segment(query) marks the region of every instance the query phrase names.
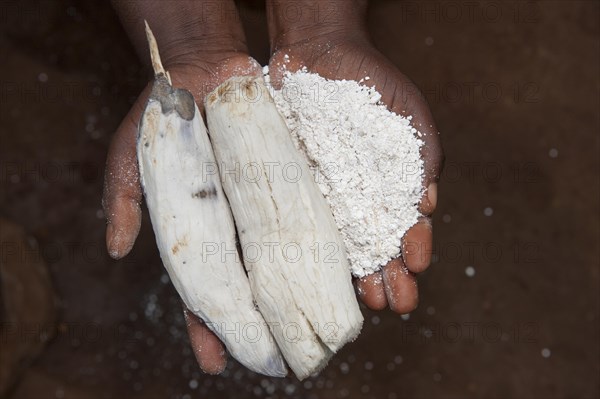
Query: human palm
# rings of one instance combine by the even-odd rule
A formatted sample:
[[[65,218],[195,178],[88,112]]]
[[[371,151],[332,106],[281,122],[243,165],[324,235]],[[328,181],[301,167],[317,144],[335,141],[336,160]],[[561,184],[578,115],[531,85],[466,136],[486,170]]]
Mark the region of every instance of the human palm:
[[[432,234],[430,215],[434,211],[437,200],[437,183],[442,157],[442,152],[436,127],[427,102],[411,80],[403,74],[365,39],[351,39],[333,40],[325,35],[296,43],[278,43],[269,64],[272,85],[280,87],[285,70],[293,72],[305,67],[309,72],[317,73],[325,78],[335,80],[343,79],[361,81],[370,86],[374,86],[382,95],[382,101],[391,111],[404,116],[412,116],[412,125],[422,134],[421,138],[425,143],[421,151],[425,173],[423,181],[424,193],[419,209],[423,215],[417,224],[408,231],[402,241],[402,256],[390,262],[382,270],[357,281],[359,296],[366,305],[373,309],[382,309],[389,305],[392,310],[399,313],[406,313],[411,311],[417,306],[418,296],[415,274],[423,271],[430,265]]]

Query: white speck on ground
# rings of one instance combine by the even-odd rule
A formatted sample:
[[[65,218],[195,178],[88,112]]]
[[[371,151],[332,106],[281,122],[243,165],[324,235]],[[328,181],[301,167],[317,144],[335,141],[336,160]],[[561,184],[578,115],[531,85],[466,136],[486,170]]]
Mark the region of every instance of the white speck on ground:
[[[162,274],[160,278],[161,283],[164,284],[168,284],[170,280],[169,276],[166,274]]]
[[[426,37],[425,40],[425,44],[428,46],[432,46],[434,42],[434,39],[431,37]]]
[[[549,156],[552,158],[557,158],[558,156],[558,150],[554,148],[553,148],[549,150]]]
[[[484,210],[484,215],[490,217],[488,216],[492,216],[494,211],[493,210],[491,207],[486,207]]]
[[[549,358],[551,356],[551,352],[550,349],[547,348],[543,348],[541,352],[542,357],[547,358]]]
[[[444,214],[442,218],[442,221],[445,223],[450,223],[452,219],[451,217],[452,216],[448,214]]]
[[[348,374],[350,368],[347,362],[342,362],[339,367],[342,374]]]
[[[281,90],[272,90],[276,105],[286,121],[297,147],[306,157],[321,191],[328,201],[345,244],[352,273],[358,277],[363,277],[376,271],[401,254],[400,242],[406,231],[416,223],[419,216],[418,206],[422,193],[423,163],[420,156],[420,149],[424,142],[417,137],[418,131],[410,125],[411,117],[404,117],[391,112],[381,102],[381,94],[374,88],[361,85],[357,81],[339,80],[328,80],[316,74],[303,70],[293,73],[285,72]]]
[[[474,277],[475,273],[476,273],[474,268],[471,266],[469,266],[465,268],[465,274],[469,277]]]

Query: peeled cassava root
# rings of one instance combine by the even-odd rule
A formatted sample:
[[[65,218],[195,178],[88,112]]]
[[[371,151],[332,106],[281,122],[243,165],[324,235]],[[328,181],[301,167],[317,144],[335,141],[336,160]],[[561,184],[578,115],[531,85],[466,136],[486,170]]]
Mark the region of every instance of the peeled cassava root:
[[[223,193],[218,174],[201,172],[216,165],[213,153],[203,120],[191,94],[187,91],[173,88],[155,52],[152,52],[156,75],[154,85],[140,123],[137,150],[141,181],[162,261],[175,287],[189,310],[204,320],[211,329],[225,344],[232,356],[253,371],[272,376],[286,376],[287,368],[261,314],[255,308],[249,283],[236,250],[235,229],[229,205]],[[231,251],[226,258],[207,255],[216,245],[226,247]],[[245,339],[244,335],[251,335],[251,339]],[[149,42],[154,42],[149,32]]]
[[[331,355],[359,334],[363,321],[353,290],[345,249],[330,209],[314,180],[306,162],[296,150],[285,122],[278,112],[262,77],[238,77],[226,81],[207,97],[205,104],[210,137],[220,169],[224,189],[232,209],[244,255],[244,259],[254,297],[263,316],[272,325],[281,327],[271,328],[277,344],[294,373],[301,379],[322,368]]]
[[[321,369],[336,351],[359,334],[363,320],[354,294],[344,246],[329,208],[313,179],[307,164],[295,148],[283,119],[279,114],[261,77],[231,78],[206,98],[208,134],[192,95],[185,90],[173,88],[161,64],[154,38],[147,27],[152,58],[156,76],[152,92],[140,123],[138,143],[138,158],[141,180],[162,260],[177,290],[188,308],[207,323],[237,360],[253,371],[272,376],[286,376],[285,360],[300,380]],[[236,250],[236,227],[241,251]]]

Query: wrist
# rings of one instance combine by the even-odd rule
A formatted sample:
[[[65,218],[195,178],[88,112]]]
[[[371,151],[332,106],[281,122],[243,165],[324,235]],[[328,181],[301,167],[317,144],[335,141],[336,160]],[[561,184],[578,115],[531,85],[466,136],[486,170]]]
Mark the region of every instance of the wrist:
[[[266,0],[271,51],[274,52],[280,48],[317,40],[326,40],[332,42],[337,42],[347,40],[368,40],[368,35],[366,25],[367,0],[331,0],[327,1],[311,0]]]

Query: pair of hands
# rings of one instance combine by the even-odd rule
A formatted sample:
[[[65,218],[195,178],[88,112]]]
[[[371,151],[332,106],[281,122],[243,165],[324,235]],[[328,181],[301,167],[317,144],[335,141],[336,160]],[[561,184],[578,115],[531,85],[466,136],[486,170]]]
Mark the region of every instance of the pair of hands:
[[[421,152],[425,167],[424,192],[419,208],[423,216],[406,234],[402,241],[402,257],[392,261],[379,272],[356,281],[360,299],[371,309],[380,310],[387,307],[400,314],[411,312],[417,305],[418,295],[415,275],[428,268],[431,257],[432,232],[430,215],[435,209],[437,201],[437,185],[442,159],[442,153],[437,130],[427,103],[414,84],[375,48],[370,41],[363,22],[366,4],[363,0],[329,0],[332,2],[356,2],[355,7],[345,8],[336,21],[294,20],[284,17],[283,3],[267,0],[272,53],[270,61],[271,83],[276,87],[281,84],[284,70],[294,71],[303,67],[328,79],[360,80],[368,76],[367,84],[375,86],[390,110],[400,115],[413,116],[412,125],[422,133],[425,144]],[[174,87],[185,88],[193,94],[200,109],[206,95],[232,76],[263,74],[260,65],[248,55],[243,32],[233,2],[221,0],[234,20],[209,23],[191,18],[193,11],[175,7],[161,10],[164,4],[147,0],[124,3],[115,0],[114,5],[140,54],[148,58],[143,37],[143,19],[147,19],[156,35],[166,69],[170,73]],[[150,84],[140,96],[115,133],[108,154],[103,203],[108,222],[106,234],[107,248],[112,258],[120,259],[129,253],[140,230],[142,192],[139,180],[136,146],[138,124],[150,90]],[[202,371],[217,375],[225,368],[226,360],[223,344],[194,314],[184,309],[190,340]],[[298,0],[307,7],[315,5],[319,0]],[[181,31],[179,36],[169,37],[168,29]]]

